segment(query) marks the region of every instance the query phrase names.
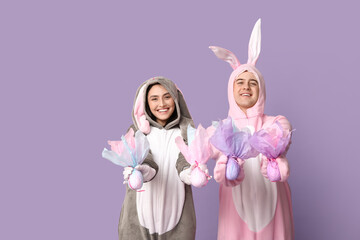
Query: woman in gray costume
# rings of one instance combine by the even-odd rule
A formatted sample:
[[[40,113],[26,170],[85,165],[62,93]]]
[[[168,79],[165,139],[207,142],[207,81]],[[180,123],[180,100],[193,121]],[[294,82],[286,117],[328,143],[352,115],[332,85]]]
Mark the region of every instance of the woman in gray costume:
[[[143,175],[144,179],[143,192],[134,191],[127,186],[126,193],[121,212],[118,229],[119,233],[119,239],[124,240],[141,239],[162,240],[166,239],[177,240],[190,240],[195,239],[196,222],[192,191],[189,180],[190,166],[180,152],[175,143],[175,138],[180,135],[187,142],[186,130],[188,124],[194,125],[181,91],[175,85],[172,81],[162,77],[155,77],[144,82],[138,89],[136,94],[132,116],[134,124],[130,127],[135,131],[140,130],[145,134],[149,142],[150,150],[148,155],[142,164],[136,167]],[[132,168],[124,168],[124,178],[126,183]]]

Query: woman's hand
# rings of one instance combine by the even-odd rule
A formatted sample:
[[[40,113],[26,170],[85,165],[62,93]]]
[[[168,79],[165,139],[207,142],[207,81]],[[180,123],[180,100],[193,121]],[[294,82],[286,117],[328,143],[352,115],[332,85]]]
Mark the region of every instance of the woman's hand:
[[[180,172],[179,176],[182,182],[184,182],[186,184],[190,185],[192,184],[191,179],[191,174],[192,170],[197,166],[194,164]]]
[[[154,177],[156,173],[155,169],[151,168],[150,166],[146,164],[141,164],[143,165],[138,165],[134,168],[137,170],[141,172],[143,176],[144,182],[148,182],[149,181]]]
[[[124,180],[123,184],[127,184],[128,182],[129,177],[133,171],[133,167],[132,167],[128,166],[130,167],[125,167],[123,171],[123,174]]]

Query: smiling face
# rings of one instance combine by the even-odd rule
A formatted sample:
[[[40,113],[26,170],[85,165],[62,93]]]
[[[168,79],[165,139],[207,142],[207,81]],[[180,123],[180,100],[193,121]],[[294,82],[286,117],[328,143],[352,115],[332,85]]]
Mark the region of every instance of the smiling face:
[[[154,116],[156,118],[156,122],[163,126],[165,126],[167,122],[172,115],[175,109],[175,104],[173,99],[169,92],[161,85],[160,84],[156,84],[151,87],[148,93],[147,98],[148,105],[151,112]]]
[[[258,99],[259,95],[259,84],[255,77],[253,73],[245,71],[237,76],[235,79],[233,87],[233,93],[235,101],[241,110],[246,114],[246,110],[254,106],[256,103]]]

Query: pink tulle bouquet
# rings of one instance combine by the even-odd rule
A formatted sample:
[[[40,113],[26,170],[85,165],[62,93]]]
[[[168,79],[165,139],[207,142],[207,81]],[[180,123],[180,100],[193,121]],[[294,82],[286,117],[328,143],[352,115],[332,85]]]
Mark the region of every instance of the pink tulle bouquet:
[[[280,172],[276,160],[280,155],[284,153],[290,141],[291,136],[291,132],[288,130],[284,130],[279,122],[277,121],[270,126],[264,129],[257,131],[250,140],[251,146],[266,157],[268,162],[267,169],[267,173],[269,180],[274,182],[281,180]]]
[[[208,181],[211,177],[199,167],[201,164],[205,164],[210,158],[212,154],[211,147],[209,143],[209,137],[205,129],[200,125],[196,129],[188,125],[187,132],[188,142],[187,146],[181,137],[176,137],[175,141],[179,149],[184,156],[187,162],[192,165],[193,169],[191,173],[191,182],[193,186],[197,187],[201,187],[206,185]]]
[[[143,177],[140,171],[136,170],[135,167],[143,162],[147,155],[149,151],[149,143],[145,135],[139,130],[135,133],[135,138],[133,129],[130,129],[126,135],[121,137],[121,141],[108,141],[108,143],[111,147],[111,151],[104,148],[102,153],[102,157],[109,160],[115,164],[124,167],[132,167],[133,170],[128,180],[128,185],[131,189],[136,190],[140,189],[143,184]]]
[[[238,176],[240,172],[240,166],[237,159],[239,158],[243,160],[257,156],[259,153],[250,145],[249,140],[252,136],[250,131],[239,131],[233,124],[231,116],[224,120],[219,122],[214,134],[210,139],[211,144],[229,158],[226,165],[226,171],[225,175],[228,180],[235,180]]]

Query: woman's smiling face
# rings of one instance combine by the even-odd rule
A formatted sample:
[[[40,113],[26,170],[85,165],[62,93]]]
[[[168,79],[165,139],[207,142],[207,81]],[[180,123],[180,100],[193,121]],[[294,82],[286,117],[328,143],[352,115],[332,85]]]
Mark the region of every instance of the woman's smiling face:
[[[246,71],[237,76],[234,82],[233,89],[233,93],[235,101],[241,110],[246,114],[246,110],[254,106],[256,103],[258,99],[259,95],[259,84],[256,78],[253,73]]]
[[[165,126],[168,120],[171,116],[173,113],[175,109],[175,104],[173,99],[169,92],[161,85],[160,84],[156,84],[151,87],[149,91],[147,96],[147,100],[151,113],[155,116],[156,120],[156,122],[163,126]]]

